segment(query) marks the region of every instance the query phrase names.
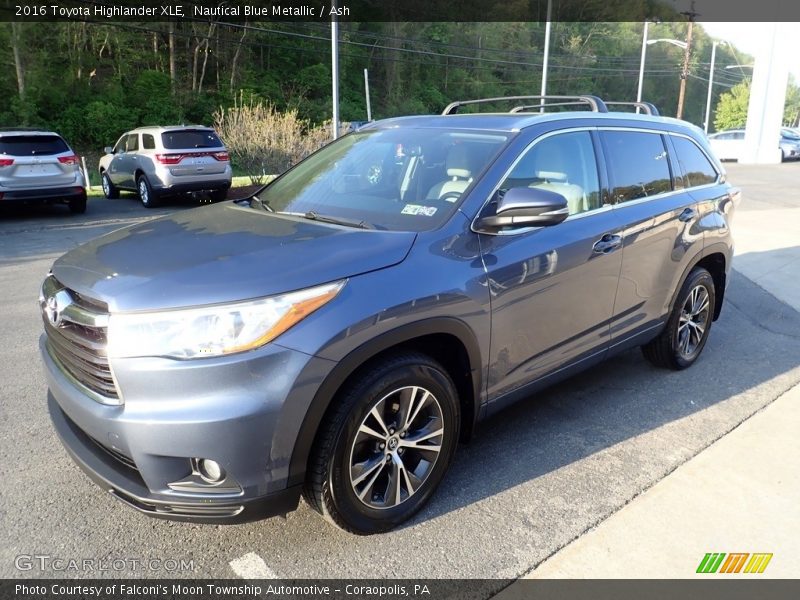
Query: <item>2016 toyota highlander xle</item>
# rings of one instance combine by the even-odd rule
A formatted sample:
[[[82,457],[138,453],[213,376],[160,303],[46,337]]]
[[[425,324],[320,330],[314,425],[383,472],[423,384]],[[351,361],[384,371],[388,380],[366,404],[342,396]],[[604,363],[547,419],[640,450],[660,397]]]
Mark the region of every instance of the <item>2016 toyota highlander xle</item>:
[[[297,507],[300,495],[337,526],[359,534],[386,531],[418,512],[430,498],[452,460],[458,441],[469,437],[478,421],[515,401],[621,351],[638,345],[655,365],[682,370],[698,359],[721,309],[732,257],[730,222],[740,192],[729,185],[701,130],[685,122],[659,117],[651,105],[639,105],[646,114],[611,112],[600,98],[583,96],[570,99],[592,109],[539,113],[538,98],[510,98],[512,112],[457,114],[460,107],[480,108],[485,101],[454,102],[442,115],[396,118],[373,123],[322,148],[245,201],[231,201],[163,217],[113,232],[73,250],[55,262],[40,295],[45,330],[40,345],[49,385],[49,408],[54,426],[71,456],[107,493],[152,516],[203,522],[238,522],[287,513]],[[563,105],[565,99],[546,97],[548,103]]]

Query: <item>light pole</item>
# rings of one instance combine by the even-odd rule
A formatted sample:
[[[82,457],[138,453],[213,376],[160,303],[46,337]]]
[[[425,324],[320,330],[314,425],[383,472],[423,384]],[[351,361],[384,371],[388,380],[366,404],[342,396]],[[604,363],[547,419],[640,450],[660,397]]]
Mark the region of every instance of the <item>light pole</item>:
[[[548,0],[547,9],[544,55],[543,60],[543,69],[540,96],[546,96],[547,78],[547,74],[549,58],[549,51],[551,26],[552,0]],[[544,112],[545,98],[540,98],[540,112]]]
[[[644,70],[646,55],[646,50],[648,42],[648,30],[650,22],[646,20],[644,22],[643,37],[641,53],[640,66],[638,84],[636,101],[641,103],[642,99],[643,83]],[[637,105],[636,111],[639,113],[639,108]]]
[[[705,114],[704,123],[704,129],[705,133],[708,133],[710,117],[710,112],[713,84],[715,64],[716,50],[718,45],[727,45],[727,42],[723,41],[718,41],[714,40],[712,47],[709,81]]]
[[[332,85],[332,137],[335,141],[339,136],[339,71],[338,48],[338,21],[335,13],[332,9],[331,24],[331,63]],[[337,6],[336,1],[333,1],[333,9]]]

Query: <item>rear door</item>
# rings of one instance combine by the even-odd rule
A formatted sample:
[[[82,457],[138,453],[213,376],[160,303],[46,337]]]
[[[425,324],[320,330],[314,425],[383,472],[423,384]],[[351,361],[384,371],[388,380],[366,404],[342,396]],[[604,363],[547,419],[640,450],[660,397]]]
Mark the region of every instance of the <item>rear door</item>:
[[[609,326],[621,265],[621,228],[616,214],[604,201],[604,174],[597,161],[595,134],[589,129],[544,134],[526,150],[500,183],[498,193],[516,186],[541,187],[566,196],[571,215],[565,221],[555,226],[512,230],[505,234],[481,234],[480,243],[490,291],[492,318],[488,392],[492,401],[566,365],[593,358],[600,360],[609,343]],[[491,201],[483,211],[492,211]]]
[[[32,134],[0,136],[0,186],[10,189],[40,189],[75,185],[78,171],[78,159],[60,135]]]
[[[638,334],[646,335],[662,323],[669,309],[676,286],[689,262],[702,251],[703,235],[698,223],[699,214],[696,202],[687,191],[673,156],[673,148],[666,136],[657,131],[607,128],[600,132],[609,176],[615,212],[623,225],[622,234],[623,239],[622,268],[611,327],[612,346],[628,341]]]
[[[138,136],[135,134],[124,134],[118,141],[114,148],[114,155],[109,165],[108,172],[110,179],[116,186],[126,188],[132,188],[133,175],[131,170],[133,166],[132,158],[128,152],[128,148],[138,147]]]
[[[176,177],[189,177],[201,175],[220,175],[224,173],[228,164],[228,155],[225,147],[214,131],[209,129],[179,129],[164,131],[161,135],[161,143],[163,150],[161,162],[168,165],[172,175]]]

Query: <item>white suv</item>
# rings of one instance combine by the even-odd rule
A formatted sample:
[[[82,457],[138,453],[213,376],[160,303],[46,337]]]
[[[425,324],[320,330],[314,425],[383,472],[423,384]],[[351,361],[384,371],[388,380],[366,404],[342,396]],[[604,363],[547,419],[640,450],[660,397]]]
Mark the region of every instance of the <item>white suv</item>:
[[[0,200],[3,204],[15,202],[25,203],[30,202],[67,203],[72,213],[85,213],[87,200],[84,177],[79,164],[79,158],[62,137],[55,132],[15,128],[0,130]]]
[[[200,126],[156,126],[139,128],[123,134],[113,148],[106,147],[104,156],[100,159],[99,168],[104,194],[109,199],[118,198],[120,190],[128,190],[137,192],[144,206],[150,208],[157,206],[162,197],[186,193],[207,192],[213,202],[225,199],[232,180],[232,173],[228,151],[212,128]]]

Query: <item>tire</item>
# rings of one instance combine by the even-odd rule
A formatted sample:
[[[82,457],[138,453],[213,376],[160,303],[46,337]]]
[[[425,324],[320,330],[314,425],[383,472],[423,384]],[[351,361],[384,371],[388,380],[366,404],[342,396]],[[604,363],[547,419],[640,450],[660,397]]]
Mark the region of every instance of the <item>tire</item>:
[[[137,181],[137,191],[144,207],[149,208],[156,208],[159,204],[159,198],[157,193],[153,189],[149,181],[145,175],[140,175]]]
[[[86,212],[87,202],[87,197],[85,193],[77,197],[73,198],[69,200],[68,205],[70,212],[74,214],[82,214]]]
[[[215,203],[220,202],[225,200],[227,196],[228,188],[219,188],[221,189],[214,190],[209,193],[210,200]]]
[[[713,279],[709,272],[701,267],[696,267],[691,272],[682,286],[664,330],[653,340],[642,347],[643,354],[653,365],[678,370],[688,368],[697,360],[707,341],[713,320],[715,301],[715,287]]]
[[[108,199],[119,199],[119,191],[113,184],[105,171],[101,172],[101,183],[105,197]]]
[[[370,366],[345,387],[327,414],[315,440],[310,459],[308,475],[303,494],[307,502],[333,524],[349,532],[364,535],[388,531],[416,514],[429,500],[449,466],[459,438],[459,403],[455,386],[444,368],[425,354],[403,353],[382,360]],[[410,423],[404,428],[406,415],[410,415]]]

